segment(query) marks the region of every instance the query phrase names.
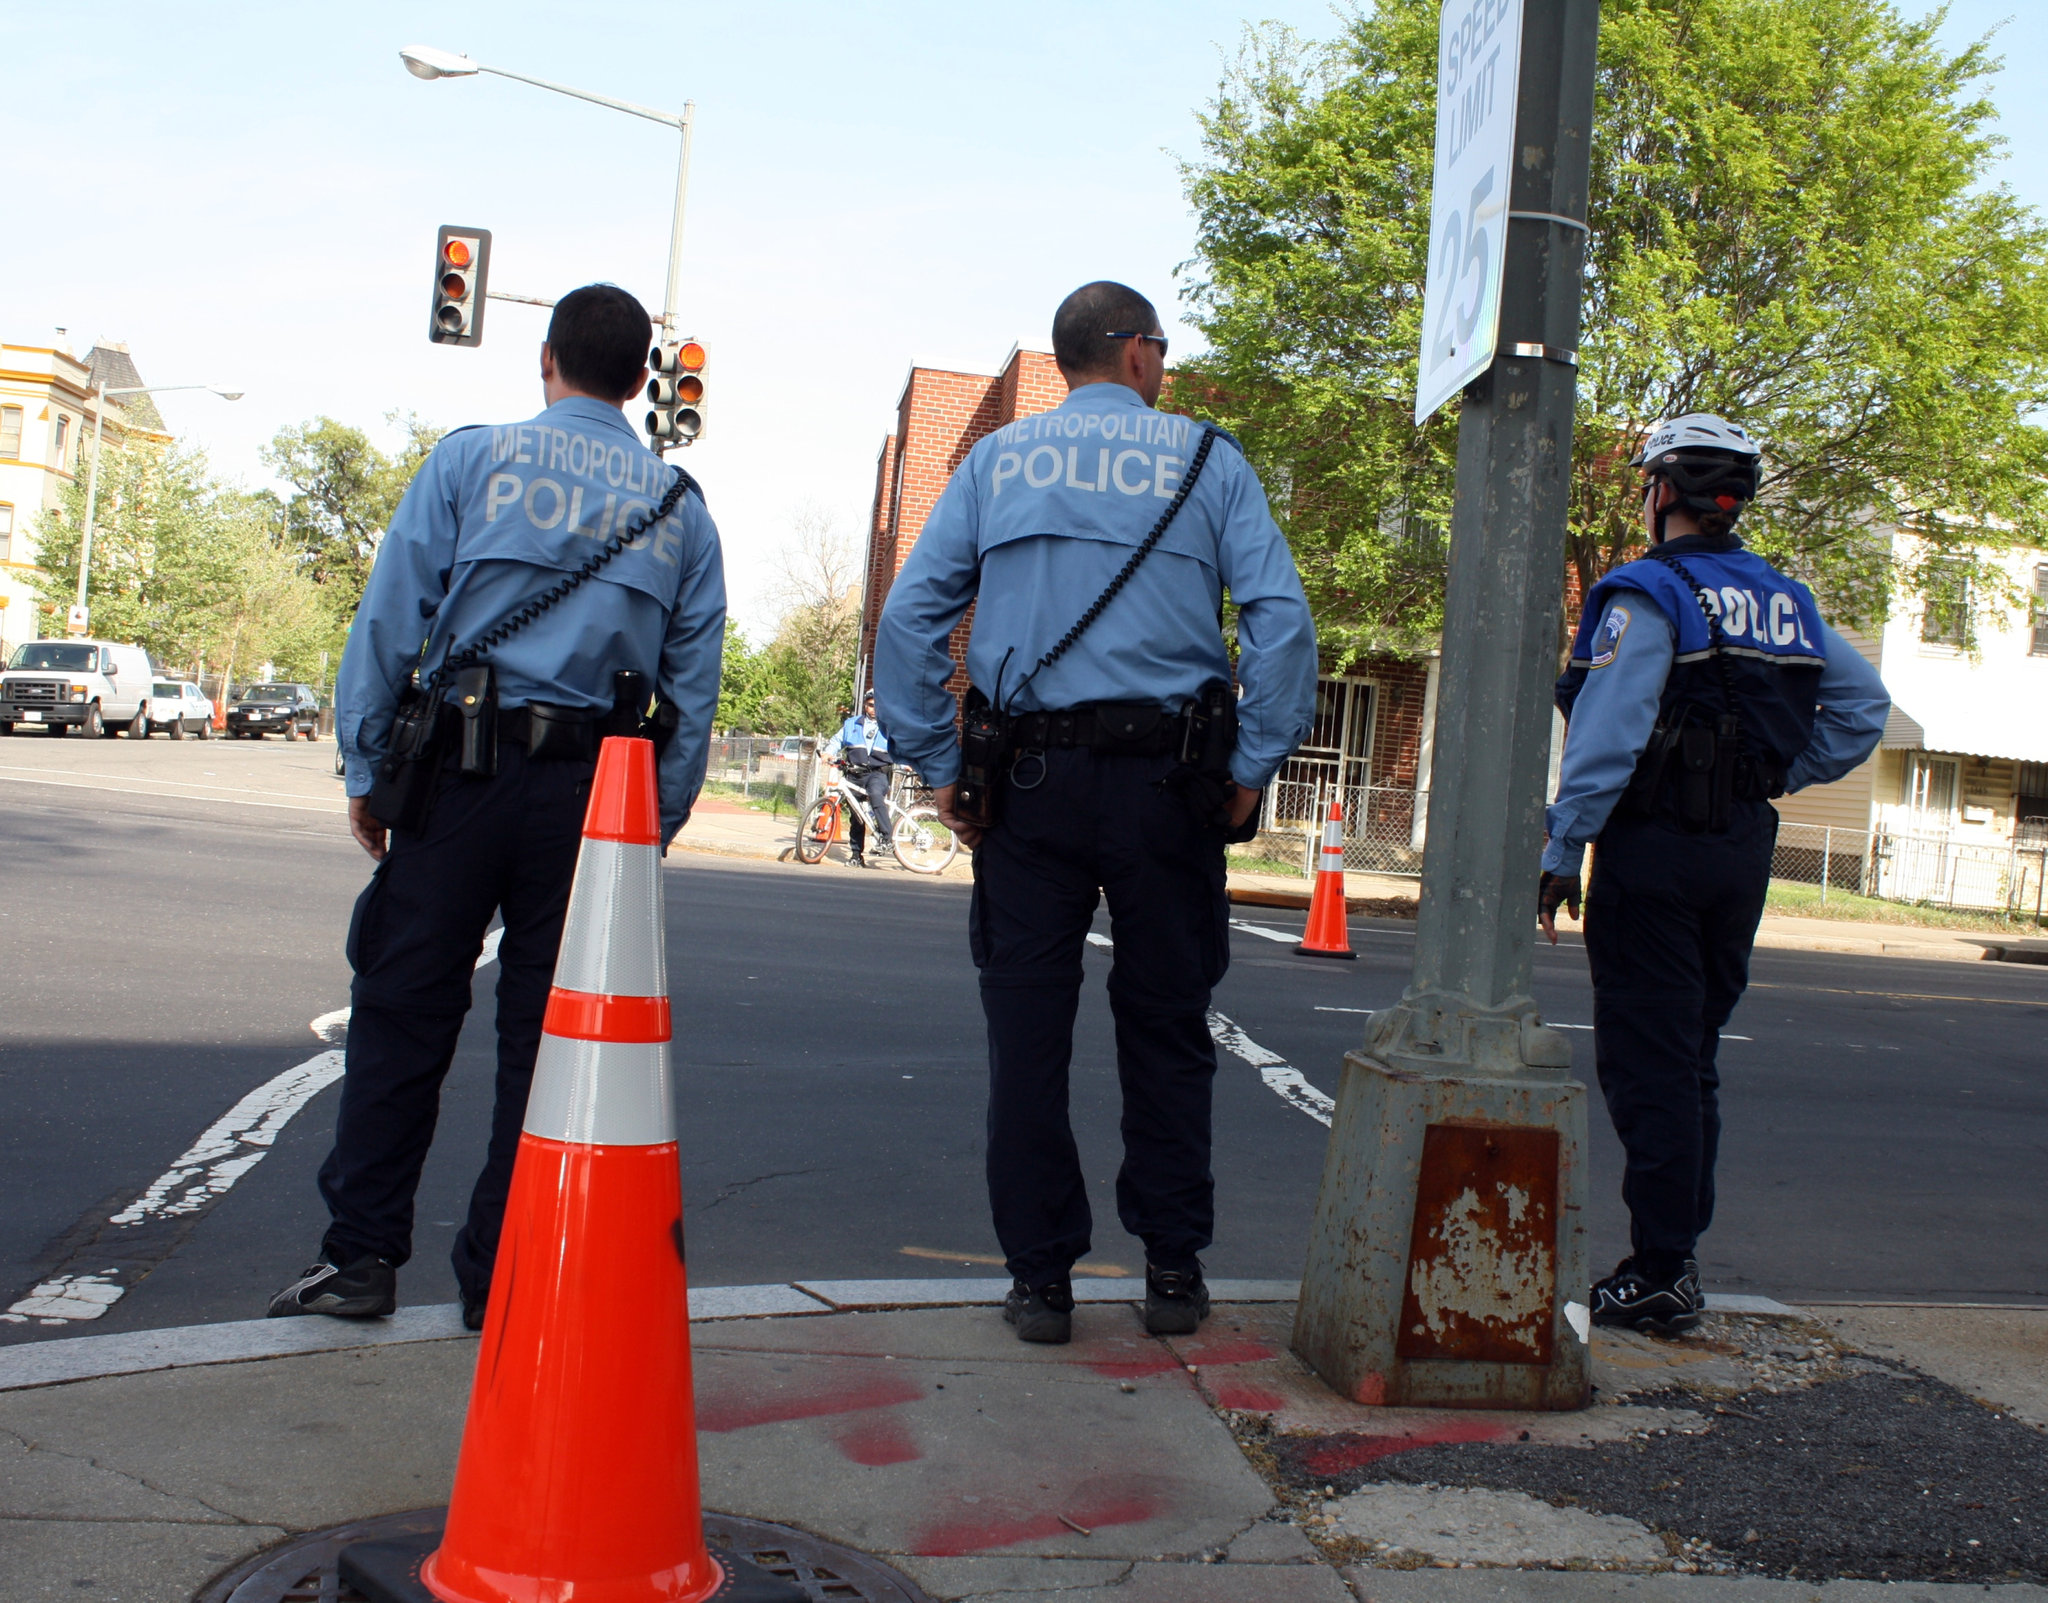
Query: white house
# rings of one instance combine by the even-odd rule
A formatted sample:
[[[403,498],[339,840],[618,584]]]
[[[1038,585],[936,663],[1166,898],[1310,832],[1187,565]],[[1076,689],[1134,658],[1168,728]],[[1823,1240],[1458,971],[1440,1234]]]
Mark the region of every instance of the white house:
[[[1970,906],[2034,905],[2041,890],[2042,858],[2048,847],[2048,552],[2021,549],[2006,556],[2005,571],[2030,604],[2017,609],[1981,606],[1961,583],[1898,607],[1877,635],[1847,635],[1874,662],[1894,702],[1879,751],[1843,780],[1780,800],[1783,821],[1809,828],[1784,832],[1815,848],[1815,831],[1840,832],[1829,845],[1831,882],[1894,898]]]

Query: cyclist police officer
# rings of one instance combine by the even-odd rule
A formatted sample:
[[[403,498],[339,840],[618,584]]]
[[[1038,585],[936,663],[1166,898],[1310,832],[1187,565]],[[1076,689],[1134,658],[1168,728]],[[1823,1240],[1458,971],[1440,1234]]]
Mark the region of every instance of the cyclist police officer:
[[[1054,317],[1053,352],[1071,391],[1057,410],[1013,421],[976,444],[952,477],[893,584],[878,627],[874,686],[898,755],[936,788],[940,815],[976,853],[969,936],[988,1028],[991,1075],[986,1164],[995,1229],[1014,1283],[1004,1314],[1025,1341],[1068,1340],[1072,1265],[1090,1249],[1091,1214],[1068,1116],[1068,1074],[1086,938],[1099,892],[1106,892],[1116,947],[1109,985],[1123,1102],[1119,1218],[1146,1245],[1148,1329],[1190,1332],[1209,1306],[1197,1255],[1212,1237],[1211,1085],[1217,1064],[1205,1009],[1228,963],[1224,830],[1249,821],[1272,774],[1308,730],[1318,666],[1313,626],[1293,560],[1256,476],[1230,437],[1157,410],[1167,343],[1151,303],[1124,285],[1097,281],[1070,294]],[[975,690],[1016,719],[994,787],[1001,815],[984,833],[964,818],[947,638],[971,602],[976,608],[966,667]],[[1203,797],[1182,760],[1187,707],[1207,692],[1228,701],[1232,666],[1218,624],[1226,591],[1238,609],[1238,740]],[[1107,604],[1098,599],[1174,505],[1179,512]],[[1065,634],[1071,649],[1044,663]]]
[[[345,649],[336,689],[352,832],[378,866],[355,908],[347,943],[355,975],[335,1144],[318,1177],[331,1217],[316,1264],[271,1302],[270,1313],[376,1317],[395,1308],[396,1270],[410,1256],[414,1197],[488,924],[500,913],[496,1100],[487,1157],[452,1255],[467,1325],[480,1328],[600,740],[606,732],[645,733],[650,691],[673,729],[657,760],[664,842],[684,824],[702,781],[719,678],[725,602],[719,536],[696,487],[642,444],[621,409],[643,387],[651,324],[639,301],[614,285],[578,288],[557,303],[539,361],[547,409],[518,425],[462,428],[443,438],[416,475],[386,533]],[[438,713],[446,755],[424,774],[433,798],[423,823],[387,831],[393,808],[372,796],[374,778],[390,778],[394,724],[414,672],[452,698],[434,671],[486,637],[496,703],[495,758],[448,700]],[[529,606],[606,551],[602,569],[538,609]]]
[[[1744,549],[1733,525],[1759,489],[1760,450],[1743,429],[1711,415],[1692,414],[1658,425],[1631,464],[1643,470],[1643,523],[1652,551],[1609,572],[1589,592],[1556,699],[1569,728],[1542,867],[1541,924],[1554,944],[1557,906],[1579,911],[1582,850],[1598,840],[1583,929],[1595,993],[1595,1056],[1601,1088],[1626,1155],[1623,1192],[1631,1217],[1632,1254],[1592,1291],[1595,1322],[1671,1333],[1696,1323],[1703,1308],[1695,1246],[1712,1219],[1718,1135],[1717,1035],[1740,998],[1769,879],[1778,818],[1769,798],[1843,777],[1878,744],[1890,702],[1874,668],[1820,617],[1809,590]]]
[[[877,833],[876,852],[886,855],[891,849],[892,819],[887,802],[893,765],[887,738],[876,719],[874,691],[865,694],[860,715],[847,717],[828,748],[828,754],[839,758],[851,779],[865,792],[876,820]],[[857,812],[850,813],[850,862],[857,867],[865,866],[866,827]]]

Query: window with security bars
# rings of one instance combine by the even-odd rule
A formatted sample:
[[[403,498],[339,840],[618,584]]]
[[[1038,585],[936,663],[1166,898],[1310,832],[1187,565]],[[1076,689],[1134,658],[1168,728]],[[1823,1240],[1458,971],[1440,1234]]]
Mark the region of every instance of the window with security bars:
[[[1930,566],[1923,584],[1924,608],[1921,635],[1923,642],[1965,648],[1972,644],[1973,599],[1969,570],[1960,563],[1938,563]]]
[[[2034,575],[2030,655],[2048,657],[2048,563],[2035,566]]]
[[[0,406],[0,459],[18,460],[20,456],[23,412],[20,406]]]

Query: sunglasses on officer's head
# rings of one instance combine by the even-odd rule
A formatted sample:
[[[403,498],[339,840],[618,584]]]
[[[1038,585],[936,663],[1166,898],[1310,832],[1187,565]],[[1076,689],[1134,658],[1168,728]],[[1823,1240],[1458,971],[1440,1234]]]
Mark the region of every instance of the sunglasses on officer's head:
[[[1107,332],[1103,337],[1114,340],[1135,339],[1157,345],[1162,358],[1168,353],[1168,338],[1164,335],[1144,333],[1133,331]]]

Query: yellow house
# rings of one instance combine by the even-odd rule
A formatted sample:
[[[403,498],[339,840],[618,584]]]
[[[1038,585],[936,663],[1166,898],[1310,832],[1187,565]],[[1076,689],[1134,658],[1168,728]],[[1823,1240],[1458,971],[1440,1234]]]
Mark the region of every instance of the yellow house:
[[[81,360],[66,347],[0,343],[0,662],[20,643],[63,631],[63,616],[39,617],[32,577],[36,565],[35,530],[40,512],[60,506],[65,486],[88,470],[98,383],[121,389],[143,384],[125,344],[97,345]],[[166,445],[172,440],[148,394],[107,401],[103,445],[114,449],[131,441]]]

